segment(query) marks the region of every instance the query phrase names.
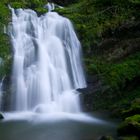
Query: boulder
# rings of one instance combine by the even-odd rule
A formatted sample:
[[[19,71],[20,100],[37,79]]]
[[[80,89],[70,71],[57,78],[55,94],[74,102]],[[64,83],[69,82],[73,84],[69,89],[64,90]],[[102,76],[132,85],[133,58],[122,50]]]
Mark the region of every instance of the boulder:
[[[119,133],[117,134],[121,136],[134,135],[140,137],[140,115],[136,115],[128,117],[119,125],[117,132]]]

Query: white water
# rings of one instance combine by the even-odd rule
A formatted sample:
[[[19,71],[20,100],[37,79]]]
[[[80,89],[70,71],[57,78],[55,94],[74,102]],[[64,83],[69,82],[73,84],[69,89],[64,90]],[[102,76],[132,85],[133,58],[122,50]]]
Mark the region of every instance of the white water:
[[[3,82],[5,77],[4,76],[0,82],[0,112],[2,109],[2,103],[3,91]]]
[[[48,12],[50,12],[54,10],[56,8],[64,8],[62,6],[52,3],[48,3],[43,7],[48,9]]]
[[[1,112],[2,104],[2,82],[0,80],[0,110]]]
[[[81,112],[79,98],[79,94],[75,89],[86,87],[86,84],[81,61],[81,46],[79,40],[78,40],[71,23],[68,19],[61,16],[54,12],[51,12],[51,6],[49,12],[39,18],[34,11],[30,10],[26,10],[20,9],[15,10],[11,8],[12,12],[12,21],[9,27],[9,31],[11,39],[13,46],[13,64],[12,87],[13,92],[12,103],[12,109],[16,111],[33,111],[45,113],[54,113],[58,112],[77,113]]]
[[[55,4],[53,3],[49,3],[47,4],[43,7],[48,9],[48,12],[50,12],[54,10],[55,8]]]

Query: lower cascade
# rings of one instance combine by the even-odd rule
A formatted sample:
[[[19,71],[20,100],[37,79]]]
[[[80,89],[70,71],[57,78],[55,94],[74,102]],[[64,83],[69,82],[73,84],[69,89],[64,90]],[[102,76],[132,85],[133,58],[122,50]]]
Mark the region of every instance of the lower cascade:
[[[83,70],[81,59],[81,45],[75,33],[72,25],[69,19],[66,18],[59,15],[55,12],[49,12],[42,16],[38,17],[35,11],[27,9],[16,9],[11,8],[12,14],[12,21],[9,25],[9,35],[10,35],[13,48],[13,62],[12,85],[11,109],[15,111],[32,111],[45,113],[64,112],[73,113],[77,113],[81,112],[79,98],[79,93],[75,90],[77,89],[86,87],[86,83]]]
[[[2,110],[2,86],[3,82],[1,80],[0,82],[0,110]]]

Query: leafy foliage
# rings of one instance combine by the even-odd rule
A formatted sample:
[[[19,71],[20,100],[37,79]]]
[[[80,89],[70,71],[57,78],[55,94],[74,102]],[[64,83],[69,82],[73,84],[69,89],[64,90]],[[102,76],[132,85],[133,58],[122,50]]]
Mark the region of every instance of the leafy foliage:
[[[138,76],[140,76],[140,70],[139,72],[140,66],[140,53],[136,53],[136,54],[131,55],[122,61],[118,63],[108,63],[105,61],[101,60],[101,58],[93,57],[93,60],[89,60],[94,62],[93,63],[87,62],[86,61],[87,66],[87,69],[90,70],[89,73],[93,74],[98,74],[103,77],[102,78],[103,82],[109,86],[113,89],[116,90],[124,87],[127,81],[131,81],[134,78]],[[90,65],[88,64],[87,63],[90,63]]]
[[[92,48],[91,47],[95,46],[100,43],[103,37],[102,34],[105,31],[109,29],[113,31],[114,29],[122,23],[128,20],[128,21],[131,20],[132,17],[139,18],[138,9],[134,3],[130,0],[123,0],[125,1],[119,0],[83,0],[78,3],[74,4],[71,6],[70,7],[59,10],[58,9],[59,13],[60,13],[70,18],[74,23],[78,32],[84,48],[87,53],[91,52]]]

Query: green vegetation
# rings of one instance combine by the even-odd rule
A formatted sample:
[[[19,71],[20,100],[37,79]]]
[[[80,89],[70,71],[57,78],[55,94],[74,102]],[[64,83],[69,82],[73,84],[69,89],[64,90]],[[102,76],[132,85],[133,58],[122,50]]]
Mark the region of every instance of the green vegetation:
[[[117,27],[124,22],[129,21],[134,19],[138,19],[140,15],[138,11],[139,5],[140,4],[131,0],[87,0],[82,0],[77,3],[70,6],[70,7],[58,10],[59,12],[60,13],[70,18],[74,23],[74,25],[75,25],[83,45],[84,49],[87,53],[91,51],[89,50],[93,50],[92,48],[98,45],[104,37],[103,34],[106,30],[109,30],[113,32],[115,29]]]
[[[9,66],[10,64],[10,47],[9,43],[10,45],[9,41],[10,42],[8,37],[4,32],[4,27],[5,29],[9,20],[10,13],[7,7],[2,3],[0,3],[0,59],[1,57],[4,61],[4,64],[0,66],[0,77],[8,73],[10,68]]]
[[[140,71],[139,73],[140,65],[140,53],[136,53],[136,54],[131,55],[128,57],[119,62],[115,63],[109,63],[101,60],[101,58],[96,59],[98,58],[97,57],[92,60],[90,60],[94,62],[95,63],[88,65],[91,75],[94,71],[94,73],[100,74],[101,77],[105,84],[109,86],[113,89],[116,90],[119,88],[120,89],[124,87],[125,87],[126,82],[129,81],[133,80],[136,76],[140,76]]]

